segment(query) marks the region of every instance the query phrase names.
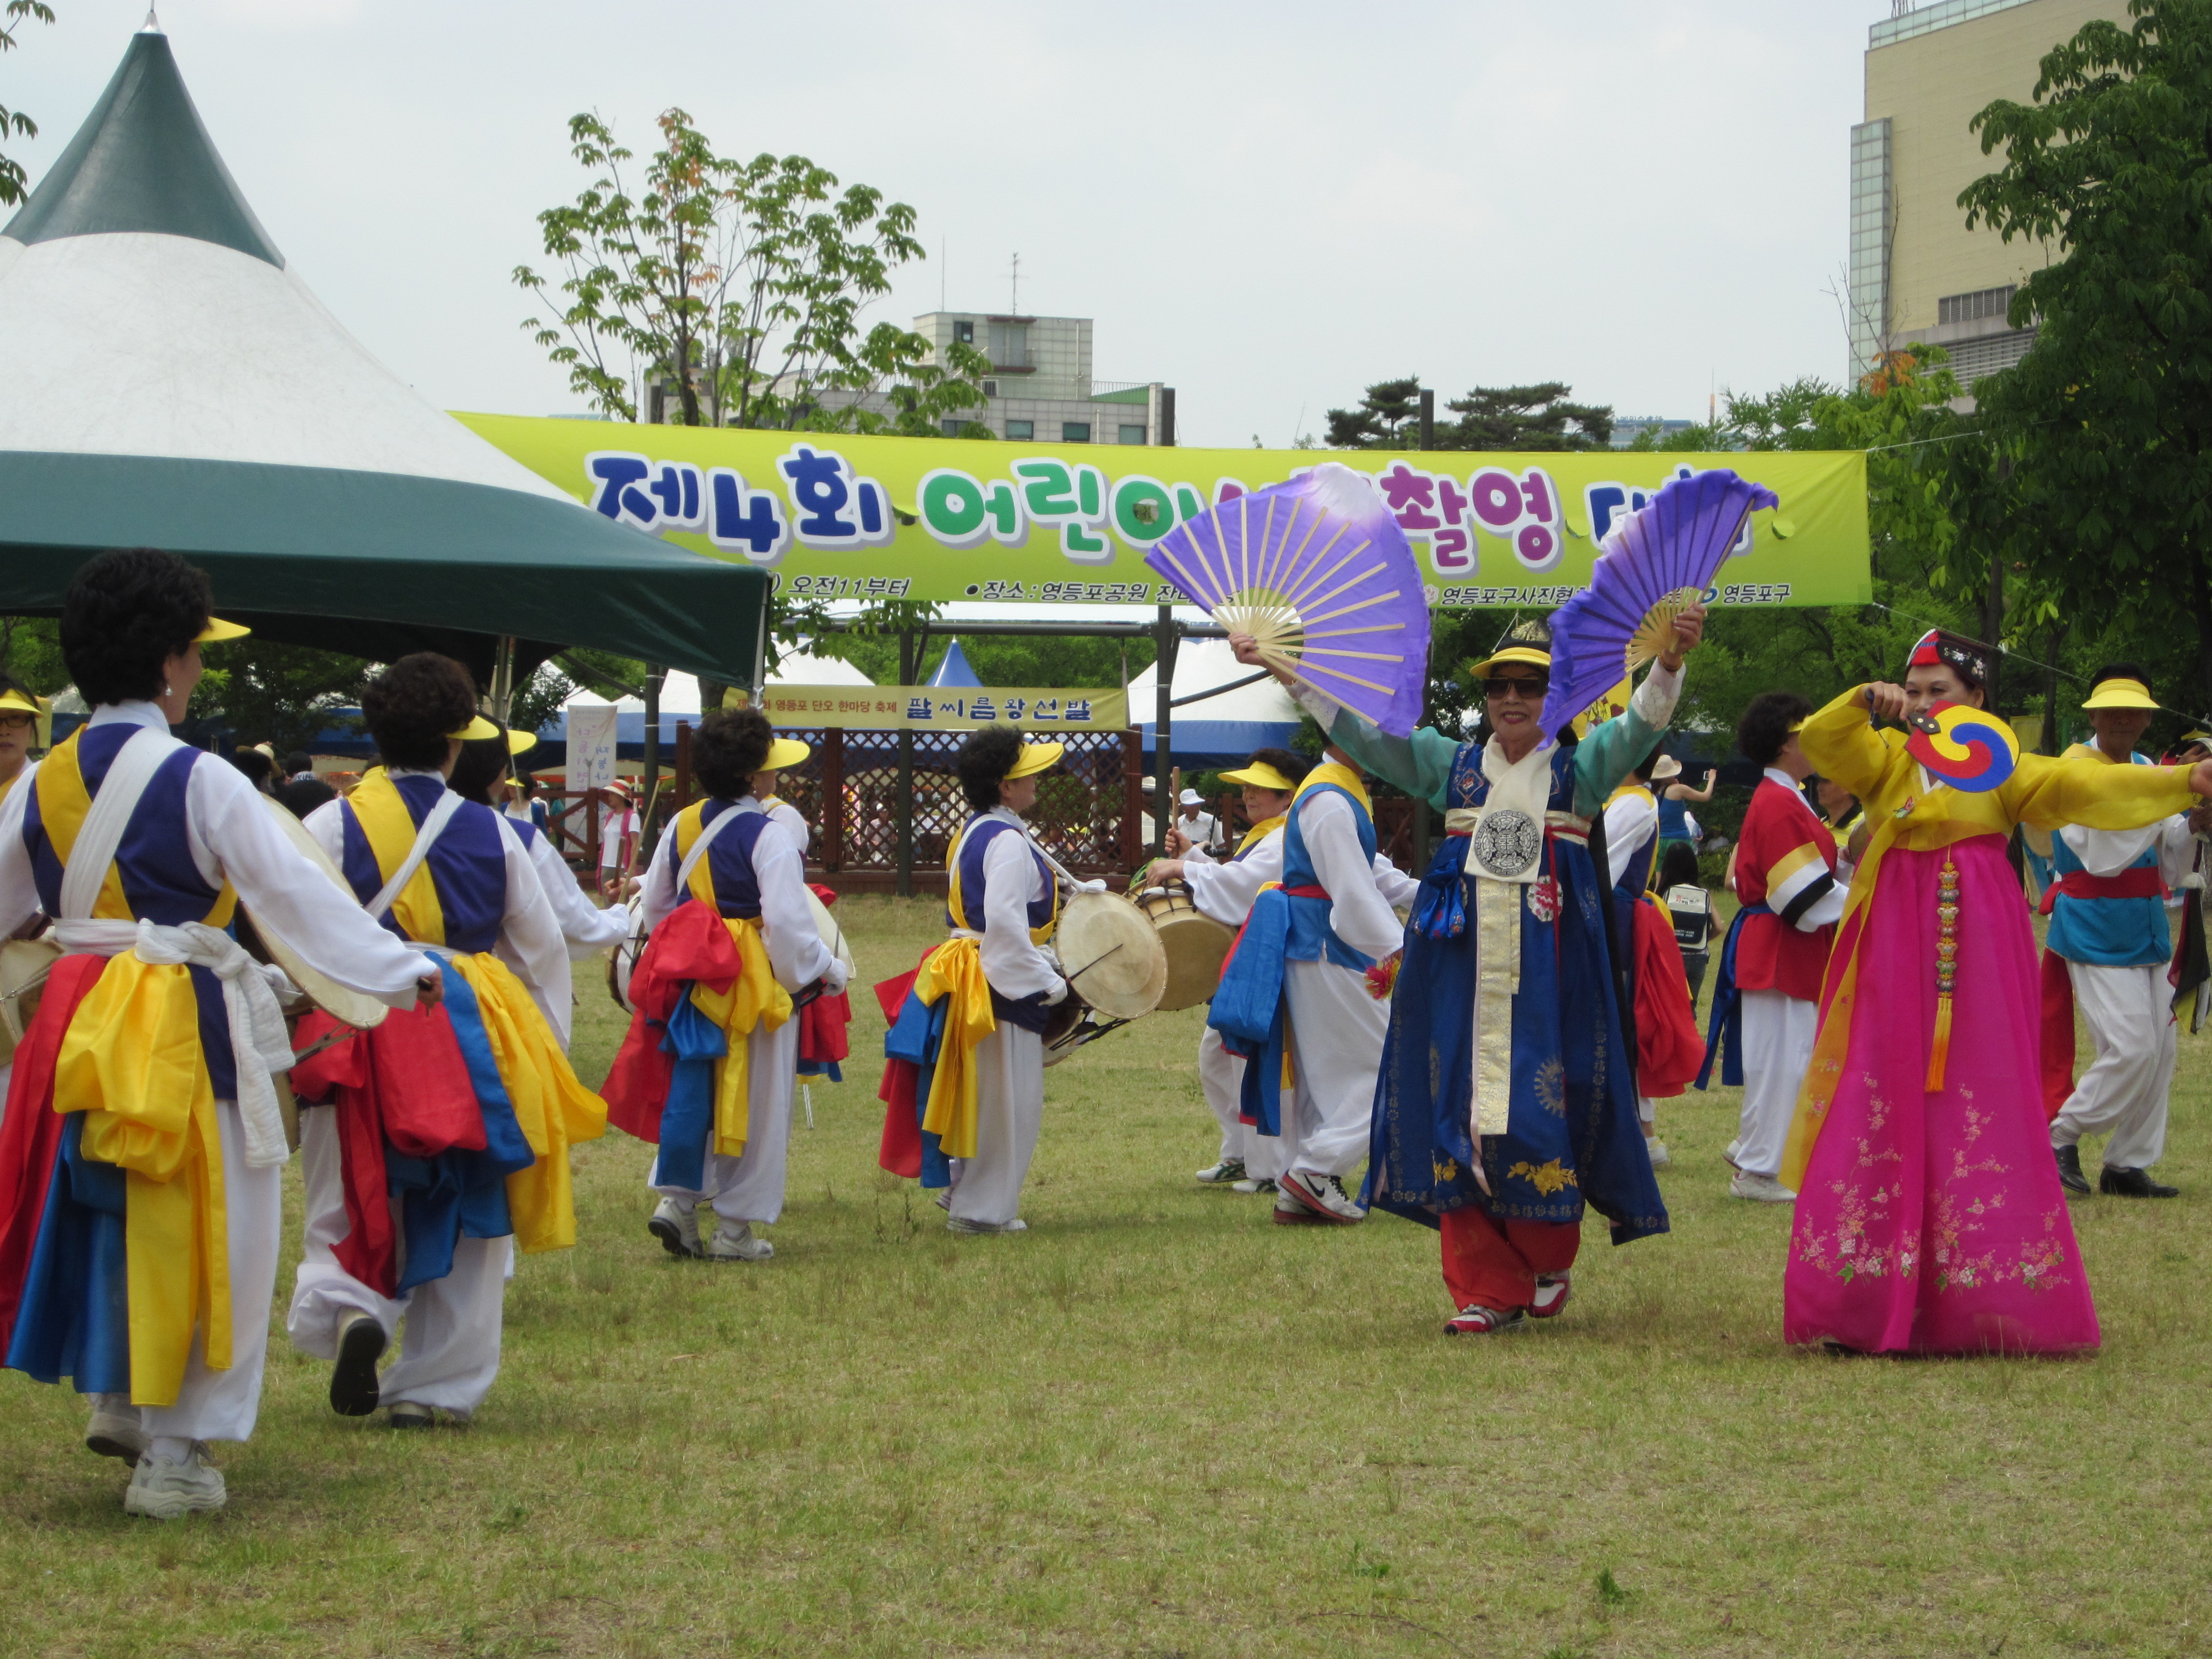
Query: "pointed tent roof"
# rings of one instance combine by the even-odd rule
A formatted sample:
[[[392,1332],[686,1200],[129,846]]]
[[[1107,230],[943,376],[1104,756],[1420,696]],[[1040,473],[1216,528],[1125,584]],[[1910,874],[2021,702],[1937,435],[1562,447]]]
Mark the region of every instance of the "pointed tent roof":
[[[0,377],[0,568],[9,611],[52,612],[77,564],[102,548],[166,546],[209,569],[222,610],[276,640],[387,659],[418,648],[444,649],[483,670],[498,635],[514,635],[532,663],[552,644],[584,644],[740,684],[756,673],[768,585],[763,574],[673,547],[592,513],[421,398],[349,337],[289,268],[238,189],[199,119],[164,34],[138,33],[95,108],[31,198],[0,232],[0,337],[9,341],[7,374]]]
[[[955,637],[928,683],[931,686],[979,687],[983,684]]]

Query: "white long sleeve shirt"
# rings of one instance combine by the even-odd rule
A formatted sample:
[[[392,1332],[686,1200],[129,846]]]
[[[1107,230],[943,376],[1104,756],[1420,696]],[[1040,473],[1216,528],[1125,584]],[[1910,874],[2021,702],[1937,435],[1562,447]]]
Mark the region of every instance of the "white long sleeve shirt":
[[[570,1039],[574,1008],[573,981],[568,950],[556,909],[538,877],[532,858],[510,819],[493,812],[502,848],[505,889],[500,931],[492,952],[517,974],[564,1048]],[[319,807],[305,820],[305,826],[333,860],[343,866],[344,803],[336,799]],[[392,781],[419,775],[444,779],[436,769],[386,769]],[[380,923],[371,922],[374,931],[387,939],[395,937]]]
[[[1283,831],[1273,831],[1243,859],[1220,862],[1185,858],[1183,878],[1191,890],[1193,901],[1202,914],[1231,927],[1242,927],[1261,886],[1282,880],[1285,851]],[[1394,909],[1411,908],[1419,894],[1420,884],[1378,852],[1370,862],[1374,885],[1383,903]]]
[[[985,885],[984,921],[978,948],[986,980],[1004,997],[1018,1000],[1041,993],[1055,1004],[1064,997],[1067,984],[1044,951],[1030,941],[1028,906],[1043,900],[1051,893],[1052,872],[1040,866],[1033,853],[1029,827],[1017,813],[1003,806],[981,816],[1012,824],[1017,833],[998,835],[983,854]]]
[[[624,940],[631,932],[632,918],[627,904],[613,903],[602,909],[593,905],[584,892],[579,880],[552,846],[550,838],[541,833],[527,838],[532,861],[548,899],[552,905],[572,958],[585,957]]]
[[[1628,864],[1656,835],[1658,817],[1656,800],[1633,791],[1617,799],[1605,807],[1603,817],[1605,848],[1608,866],[1617,878]]]
[[[754,842],[750,862],[760,899],[762,939],[775,979],[787,991],[793,991],[824,977],[832,994],[845,988],[845,969],[823,939],[805,896],[802,855],[788,836],[771,823]],[[677,878],[682,862],[672,829],[661,836],[640,894],[640,910],[648,931],[657,927],[678,906]],[[758,815],[763,811],[758,799],[750,795],[736,802],[732,811]]]
[[[1378,959],[1396,951],[1402,941],[1402,927],[1378,886],[1374,859],[1360,847],[1355,808],[1349,800],[1334,793],[1316,793],[1295,805],[1299,830],[1319,884],[1331,896],[1330,927],[1350,948]]]
[[[184,831],[194,866],[212,887],[228,881],[250,912],[291,945],[306,962],[338,983],[398,1008],[413,1006],[416,981],[429,970],[424,955],[371,921],[354,899],[299,852],[270,816],[266,801],[237,769],[211,758],[193,764],[185,789]],[[42,908],[21,832],[24,811],[34,785],[35,769],[27,769],[0,806],[0,931],[12,932]],[[136,701],[97,708],[87,725],[136,724],[167,735],[167,720],[151,702]]]
[[[788,802],[777,798],[765,811],[772,822],[783,830],[791,840],[800,855],[802,868],[811,848],[811,827],[797,808]]]

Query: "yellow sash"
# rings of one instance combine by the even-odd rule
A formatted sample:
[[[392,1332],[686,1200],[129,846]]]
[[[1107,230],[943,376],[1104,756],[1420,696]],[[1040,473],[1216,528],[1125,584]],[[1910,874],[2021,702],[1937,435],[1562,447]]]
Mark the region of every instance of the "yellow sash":
[[[922,1127],[939,1137],[941,1150],[949,1157],[973,1158],[976,1154],[977,1072],[975,1063],[975,1047],[997,1030],[988,984],[981,967],[979,940],[958,937],[935,949],[923,963],[913,988],[924,1006],[933,1006],[941,997],[951,997]]]
[[[964,906],[960,874],[960,854],[968,836],[984,819],[973,819],[956,842],[947,863],[948,891],[947,913],[955,919],[964,919],[968,913]],[[1058,877],[1048,869],[1047,875],[1051,885],[1052,913],[1044,925],[1028,929],[1031,944],[1041,946],[1049,941],[1054,933],[1063,898]]]
[[[88,1158],[125,1170],[126,1276],[132,1401],[140,1405],[173,1405],[202,1321],[206,1364],[213,1370],[229,1368],[233,1339],[223,1171],[215,1099],[200,1037],[198,1000],[188,967],[144,963],[128,951],[112,957],[70,1022],[56,1060],[55,1109],[85,1113],[80,1150]],[[50,754],[33,780],[42,826],[64,868],[90,805],[79,758],[80,728]],[[132,921],[118,868],[110,866],[94,908],[95,920]],[[236,902],[228,883],[203,921],[216,927],[228,924]]]
[[[1286,822],[1287,811],[1262,820],[1252,825],[1241,840],[1234,856],[1239,858],[1268,836],[1281,829]]]
[[[741,971],[726,991],[718,992],[696,982],[690,996],[694,1006],[726,1033],[728,1047],[714,1068],[714,1151],[725,1156],[741,1156],[748,1144],[750,1124],[750,1062],[747,1041],[755,1030],[778,1030],[793,1014],[791,995],[775,981],[757,918],[721,918],[742,963]],[[674,821],[675,848],[679,866],[702,831],[703,800],[684,809]],[[691,872],[687,888],[693,898],[718,911],[711,855],[701,858]]]
[[[1314,768],[1302,782],[1293,797],[1291,810],[1295,810],[1297,800],[1309,791],[1327,784],[1336,785],[1352,795],[1372,821],[1372,804],[1361,774],[1353,768],[1333,762],[1325,762]]]
[[[568,1147],[604,1134],[607,1109],[603,1099],[581,1085],[555,1033],[519,978],[494,952],[454,953],[444,960],[476,993],[479,1013],[499,1075],[537,1161],[506,1179],[515,1247],[525,1255],[573,1245],[576,1234]],[[384,879],[389,881],[410,853],[419,829],[398,786],[379,768],[347,798]],[[410,941],[438,946],[447,943],[441,903],[426,858],[392,903],[391,914]]]

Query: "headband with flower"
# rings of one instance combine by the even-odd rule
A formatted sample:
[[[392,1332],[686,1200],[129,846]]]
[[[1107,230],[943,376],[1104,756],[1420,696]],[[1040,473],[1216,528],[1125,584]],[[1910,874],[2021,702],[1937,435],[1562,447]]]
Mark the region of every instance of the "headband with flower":
[[[1916,642],[1909,659],[1909,668],[1949,666],[1976,688],[1986,688],[1989,678],[1989,648],[1974,641],[1942,629],[1930,629]]]

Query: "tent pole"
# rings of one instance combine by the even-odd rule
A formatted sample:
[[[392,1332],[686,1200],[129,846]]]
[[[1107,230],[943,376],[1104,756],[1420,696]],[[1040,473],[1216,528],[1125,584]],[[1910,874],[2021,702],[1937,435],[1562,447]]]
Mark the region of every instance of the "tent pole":
[[[1172,684],[1177,636],[1170,605],[1159,605],[1156,627],[1156,738],[1153,761],[1154,783],[1155,856],[1166,857],[1168,850],[1166,839],[1171,818],[1170,790]]]
[[[641,775],[648,801],[657,800],[655,787],[658,782],[660,697],[667,669],[647,665],[643,686],[644,720]],[[653,827],[649,822],[640,823],[641,845],[652,834]]]
[[[913,801],[913,734],[911,729],[902,726],[899,733],[897,782],[895,805],[896,840],[896,893],[903,899],[913,896],[914,823]],[[914,684],[920,653],[912,631],[900,632],[900,684],[903,688]]]
[[[512,702],[515,642],[513,636],[500,636],[495,646],[488,699],[489,716],[504,726],[509,723]]]

